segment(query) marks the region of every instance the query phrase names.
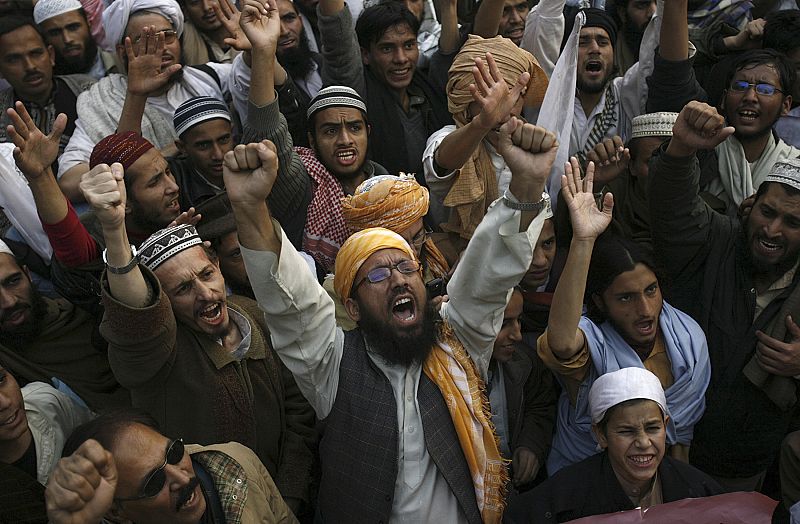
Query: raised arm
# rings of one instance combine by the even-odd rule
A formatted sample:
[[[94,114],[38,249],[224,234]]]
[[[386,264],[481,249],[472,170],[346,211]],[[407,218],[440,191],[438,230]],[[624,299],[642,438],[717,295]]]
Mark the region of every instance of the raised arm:
[[[485,38],[490,38],[497,36],[500,22],[502,15],[505,0],[482,0],[475,14],[472,33]]]
[[[352,17],[343,0],[320,0],[317,8],[318,12],[318,23],[321,41],[321,52],[323,56],[323,65],[320,73],[323,81],[323,86],[336,85],[350,86],[363,96],[366,96],[366,92],[360,48],[355,31]]]
[[[502,324],[504,312],[510,289],[519,283],[530,265],[534,248],[545,219],[552,215],[547,199],[543,199],[543,192],[557,149],[557,141],[551,132],[511,117],[500,129],[498,151],[512,170],[512,178],[507,196],[493,204],[477,228],[448,285],[449,302],[442,304],[441,314],[450,324],[474,361],[480,373],[485,377],[496,336]],[[514,201],[528,203],[527,210],[518,210]]]
[[[180,64],[174,64],[162,70],[161,60],[165,43],[164,34],[155,32],[155,26],[144,27],[142,34],[134,44],[129,37],[125,37],[124,47],[128,61],[127,92],[117,128],[118,133],[132,131],[141,134],[141,124],[145,109],[147,98],[161,93],[168,84],[170,77],[182,68]]]
[[[473,98],[480,108],[478,113],[466,124],[445,137],[434,154],[435,164],[448,174],[462,167],[472,155],[489,132],[495,129],[508,119],[521,94],[529,82],[530,74],[526,72],[521,75],[512,89],[509,89],[490,53],[486,53],[485,61],[476,57],[473,72],[475,83],[470,88]]]
[[[527,17],[523,36],[520,47],[530,52],[537,60],[547,76],[550,79],[554,69],[560,53],[560,45],[563,38],[564,28],[564,18],[563,11],[566,0],[542,0],[532,8]]]
[[[83,176],[80,186],[85,197],[100,222],[106,244],[105,263],[112,268],[125,268],[134,258],[125,225],[126,205],[126,190],[123,178],[124,172],[121,164],[115,163],[110,167],[104,164],[100,164]],[[131,270],[123,273],[107,271],[107,277],[111,296],[122,304],[131,308],[141,308],[147,306],[151,295],[149,287],[138,265],[135,265]]]
[[[693,101],[686,105],[680,113],[673,128],[673,135],[668,144],[651,162],[648,178],[651,221],[651,227],[654,245],[670,276],[676,278],[692,272],[710,246],[711,222],[715,220],[730,220],[717,214],[706,206],[699,194],[699,168],[695,154],[698,149],[712,149],[732,134],[735,128],[725,126],[724,118],[712,107],[704,103]]]
[[[598,209],[593,192],[594,163],[590,162],[587,168],[585,179],[581,179],[579,162],[573,156],[565,167],[566,172],[562,179],[562,193],[569,210],[573,234],[568,256],[553,297],[549,322],[546,333],[549,346],[556,357],[562,360],[568,360],[580,351],[584,344],[584,337],[578,326],[581,315],[588,271],[595,240],[611,223],[613,207],[613,197],[609,192],[605,195],[602,210]]]
[[[461,42],[461,39],[458,26],[457,9],[457,0],[434,0],[438,11],[441,30],[439,41],[438,52],[442,54],[447,55],[457,52]]]
[[[50,135],[45,136],[35,124],[22,103],[17,102],[14,109],[6,110],[13,124],[6,129],[15,146],[14,155],[16,164],[27,180],[43,227],[53,248],[55,257],[70,268],[92,262],[98,255],[96,243],[78,220],[74,210],[70,207],[55,178],[51,167],[58,155],[59,140],[67,122],[66,114],[59,114],[55,121]]]
[[[659,55],[663,58],[670,61],[677,61],[686,60],[689,56],[689,41],[687,17],[688,5],[688,0],[669,0],[664,3],[662,26],[659,41]]]

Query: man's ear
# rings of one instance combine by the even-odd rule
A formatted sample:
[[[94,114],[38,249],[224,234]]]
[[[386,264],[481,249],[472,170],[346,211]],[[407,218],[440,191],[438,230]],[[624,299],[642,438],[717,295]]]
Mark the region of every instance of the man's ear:
[[[782,105],[781,112],[781,116],[784,116],[788,114],[792,106],[792,97],[791,95],[787,95],[786,97],[785,95]]]
[[[358,303],[352,298],[348,298],[344,303],[345,309],[348,315],[354,322],[358,322],[360,319],[360,311]]]
[[[47,49],[50,59],[51,67],[56,65],[55,64],[55,59],[56,57],[54,47],[51,45],[47,45]]]
[[[181,154],[185,154],[185,144],[182,140],[178,139],[177,138],[174,142],[174,143],[177,149]]]
[[[602,449],[606,449],[608,446],[608,444],[606,436],[602,430],[597,424],[592,424],[592,431],[598,443]]]
[[[311,148],[312,149],[316,151],[316,144],[313,133],[310,131],[308,131],[307,134],[308,141]]]
[[[370,63],[370,54],[369,50],[363,47],[360,48],[361,52],[362,63],[365,65],[369,65]]]

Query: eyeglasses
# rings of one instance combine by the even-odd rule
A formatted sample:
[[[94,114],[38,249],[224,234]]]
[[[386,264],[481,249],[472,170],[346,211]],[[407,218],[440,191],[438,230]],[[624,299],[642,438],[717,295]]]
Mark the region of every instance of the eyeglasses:
[[[118,501],[132,501],[155,497],[162,489],[166,482],[166,474],[164,470],[167,465],[177,465],[184,458],[184,445],[181,438],[171,441],[166,451],[164,463],[150,474],[145,480],[141,489],[138,495],[134,497],[120,498],[114,498]]]
[[[783,91],[768,83],[750,83],[746,81],[740,80],[731,82],[730,89],[735,92],[745,92],[752,87],[754,87],[757,94],[765,96],[773,96],[776,92],[783,93]]]
[[[367,273],[367,276],[357,283],[353,289],[353,294],[364,282],[368,281],[372,284],[379,283],[391,277],[392,270],[396,269],[402,274],[411,274],[420,270],[420,264],[415,260],[406,259],[390,266],[381,266],[374,268]]]
[[[174,43],[177,37],[177,31],[169,29],[171,30],[162,30],[157,32],[152,35],[156,37],[160,34],[163,34],[164,38],[164,44],[170,44]],[[133,44],[137,44],[146,36],[141,34],[133,40]]]

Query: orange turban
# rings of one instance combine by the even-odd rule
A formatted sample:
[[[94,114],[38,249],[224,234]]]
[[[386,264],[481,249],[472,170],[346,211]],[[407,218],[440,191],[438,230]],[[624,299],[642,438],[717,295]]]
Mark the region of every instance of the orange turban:
[[[399,233],[409,227],[427,213],[429,204],[428,190],[417,183],[413,176],[407,175],[396,176],[392,175],[380,175],[371,178],[360,184],[353,195],[342,199],[342,210],[345,222],[350,231],[354,232],[371,227],[382,227]]]
[[[385,249],[398,249],[406,253],[410,259],[417,260],[413,250],[399,234],[384,228],[370,228],[358,232],[350,236],[344,243],[339,250],[336,257],[334,279],[334,289],[341,299],[343,303],[349,298],[357,272],[366,260],[375,252]]]

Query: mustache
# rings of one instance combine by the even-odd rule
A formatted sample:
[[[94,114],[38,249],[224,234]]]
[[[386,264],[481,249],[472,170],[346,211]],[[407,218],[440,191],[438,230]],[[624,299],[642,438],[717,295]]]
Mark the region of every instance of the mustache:
[[[175,511],[178,512],[182,506],[186,503],[191,496],[195,489],[199,483],[199,477],[193,477],[179,492],[177,501]]]
[[[37,71],[30,72],[25,75],[23,79],[24,81],[28,81],[33,80],[39,78],[43,76],[43,73],[42,73],[37,70]]]
[[[27,304],[18,304],[12,307],[12,308],[0,311],[0,322],[7,320],[9,318],[18,312],[28,310],[31,306]]]

